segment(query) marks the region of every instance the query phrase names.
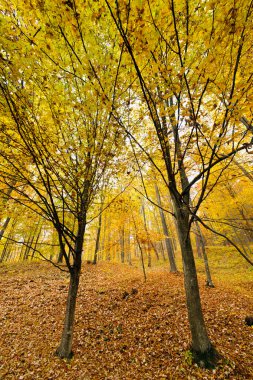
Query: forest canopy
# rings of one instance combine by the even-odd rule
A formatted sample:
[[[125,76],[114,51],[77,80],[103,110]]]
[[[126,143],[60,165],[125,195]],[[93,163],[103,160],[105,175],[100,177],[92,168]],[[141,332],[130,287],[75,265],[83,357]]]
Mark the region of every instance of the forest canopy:
[[[63,333],[56,354],[62,358],[71,358],[76,302],[83,260],[96,262],[104,260],[141,265],[146,280],[146,268],[162,260],[167,261],[170,272],[176,273],[182,261],[193,361],[204,367],[215,367],[221,356],[209,338],[202,311],[196,267],[196,256],[204,258],[207,286],[213,286],[207,255],[208,246],[227,246],[249,264],[253,266],[252,249],[252,178],[253,128],[252,124],[253,82],[252,57],[253,1],[243,0],[165,1],[156,0],[102,1],[74,0],[52,2],[46,0],[0,1],[0,173],[1,239],[0,262],[44,259],[69,274],[70,279]]]

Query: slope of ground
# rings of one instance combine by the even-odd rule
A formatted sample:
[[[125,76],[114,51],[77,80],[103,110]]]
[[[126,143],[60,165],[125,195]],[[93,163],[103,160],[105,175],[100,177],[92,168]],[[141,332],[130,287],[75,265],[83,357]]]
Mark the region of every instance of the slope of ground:
[[[61,335],[68,284],[68,276],[48,264],[40,263],[22,265],[0,266],[0,379],[10,380],[27,379],[53,380],[57,379],[84,380],[109,379],[113,380],[178,379],[253,379],[253,328],[244,324],[245,316],[253,313],[253,302],[251,292],[242,294],[227,287],[223,288],[221,283],[214,289],[205,288],[204,279],[200,279],[201,296],[206,321],[211,339],[224,358],[216,370],[204,370],[191,365],[191,357],[188,350],[189,334],[183,287],[183,275],[170,274],[167,270],[161,268],[148,272],[148,281],[144,284],[142,274],[139,270],[116,264],[100,263],[96,266],[86,264],[83,269],[79,291],[73,349],[75,354],[70,363],[53,356]]]

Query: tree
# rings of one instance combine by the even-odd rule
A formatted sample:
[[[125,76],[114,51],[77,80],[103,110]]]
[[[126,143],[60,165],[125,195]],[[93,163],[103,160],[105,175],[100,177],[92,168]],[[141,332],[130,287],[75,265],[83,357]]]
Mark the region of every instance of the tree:
[[[123,1],[88,2],[86,7],[78,0],[58,3],[17,1],[3,3],[0,14],[2,32],[0,38],[2,48],[0,57],[1,121],[1,182],[9,186],[15,180],[12,198],[50,221],[57,232],[60,248],[70,274],[70,283],[65,322],[61,343],[57,353],[61,357],[71,357],[75,306],[82,258],[83,243],[88,214],[100,189],[101,181],[110,162],[119,163],[115,155],[126,142],[125,135],[145,158],[144,168],[138,163],[139,174],[147,173],[146,166],[154,166],[170,193],[183,259],[186,297],[192,340],[192,350],[195,361],[204,366],[214,366],[219,356],[211,343],[204,323],[190,233],[191,225],[196,221],[207,227],[199,215],[201,204],[213,190],[237,152],[246,150],[249,154],[253,144],[246,135],[252,132],[250,104],[253,98],[250,59],[252,52],[251,36],[252,30],[252,2],[243,0],[237,6],[231,1],[176,2],[171,0],[167,8],[159,0],[127,2]],[[133,216],[136,240],[140,250],[144,273],[145,269],[139,229]],[[155,150],[163,162],[162,167],[156,163]]]
[[[84,236],[87,223],[87,215],[100,188],[100,181],[106,174],[106,170],[117,149],[115,143],[120,137],[117,133],[117,126],[112,123],[110,110],[113,105],[118,72],[117,64],[111,67],[110,78],[115,74],[114,85],[108,84],[111,95],[109,108],[99,96],[96,89],[93,85],[90,71],[92,66],[86,50],[84,29],[77,14],[73,14],[72,22],[77,26],[73,35],[73,24],[69,22],[69,9],[64,5],[51,8],[48,14],[41,4],[36,10],[32,4],[20,3],[16,7],[14,3],[1,11],[2,31],[11,30],[11,35],[4,34],[3,43],[0,80],[1,100],[1,161],[3,169],[0,182],[10,186],[14,178],[17,184],[12,193],[12,198],[41,216],[52,224],[57,233],[60,249],[70,275],[70,280],[63,331],[60,344],[55,354],[62,358],[70,358],[72,354],[72,346],[75,310],[81,267]],[[104,77],[108,76],[107,68],[96,62]],[[94,33],[94,40],[100,36]],[[34,30],[34,24],[40,26]]]
[[[155,184],[155,188],[158,206],[159,206],[159,211],[162,224],[163,232],[166,237],[165,238],[166,248],[170,263],[170,268],[171,272],[177,272],[177,269],[174,257],[174,253],[172,244],[171,242],[167,225],[163,209],[162,208],[161,198],[159,189],[157,185],[158,184]]]
[[[160,1],[137,2],[105,1],[109,11],[127,52],[125,56],[128,65],[132,67],[138,80],[138,84],[132,77],[132,89],[146,105],[145,117],[149,117],[156,132],[166,169],[167,177],[165,181],[171,196],[176,220],[184,267],[184,278],[189,321],[192,338],[191,348],[195,361],[203,366],[214,366],[219,356],[209,339],[204,321],[201,305],[194,258],[190,237],[190,229],[194,220],[200,220],[197,214],[203,201],[212,190],[208,185],[214,167],[220,164],[219,179],[237,152],[248,147],[250,143],[242,144],[246,135],[241,122],[242,113],[251,117],[250,101],[251,97],[252,71],[249,66],[248,56],[253,53],[250,37],[252,30],[252,1],[241,1],[240,6],[230,2],[177,2],[171,0],[166,8]],[[197,196],[192,197],[196,183],[201,183],[201,188]],[[191,208],[190,199],[195,199]],[[146,150],[148,159],[151,157]],[[224,144],[228,145],[224,151]]]

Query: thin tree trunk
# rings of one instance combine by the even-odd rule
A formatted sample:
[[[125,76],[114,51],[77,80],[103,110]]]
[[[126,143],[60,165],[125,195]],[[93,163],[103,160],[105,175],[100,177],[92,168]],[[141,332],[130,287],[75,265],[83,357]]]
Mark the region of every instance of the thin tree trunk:
[[[147,226],[145,210],[143,202],[142,204],[142,212],[144,221],[144,225],[147,236],[148,242],[148,250],[147,248],[148,256],[148,267],[151,267],[151,243],[149,235]]]
[[[63,248],[62,250],[60,246],[60,251],[58,256],[57,263],[62,263],[63,261],[64,253],[63,252]]]
[[[33,252],[31,257],[31,261],[33,259],[36,251],[38,242],[41,234],[42,229],[42,225],[40,224],[36,240],[34,245]]]
[[[148,248],[149,262],[148,260],[149,264],[148,266],[151,266],[151,255],[150,251],[151,247],[152,247],[155,253],[157,260],[159,260],[159,256],[158,252],[151,239],[150,236],[148,229],[146,215],[144,203],[142,203],[142,212],[144,221],[144,225],[148,240],[149,250]]]
[[[87,198],[85,197],[82,201],[83,206],[78,219],[78,229],[75,242],[74,252],[72,253],[73,259],[73,264],[71,264],[67,257],[68,257],[63,245],[62,235],[60,229],[58,232],[60,246],[64,250],[63,254],[70,273],[70,279],[65,313],[65,317],[63,329],[60,344],[56,351],[56,355],[62,358],[70,359],[73,355],[72,348],[76,304],[80,276],[82,263],[82,253],[84,241],[84,237],[86,225],[86,207]]]
[[[36,235],[35,236],[36,232],[36,229],[34,233],[34,231],[32,231],[28,241],[27,244],[26,250],[25,253],[24,260],[28,260],[30,250],[32,249],[32,245]]]
[[[70,280],[68,294],[65,314],[65,318],[63,331],[60,344],[56,351],[56,355],[62,358],[70,359],[73,355],[72,348],[73,335],[76,303],[78,288],[79,284],[80,268],[74,267],[70,275]]]
[[[103,215],[103,228],[101,227],[100,237],[100,241],[99,246],[100,244],[100,250],[102,253],[103,259],[106,260],[107,260],[107,254],[105,250],[105,238],[107,227],[107,217],[105,213]]]
[[[245,222],[247,228],[244,234],[247,236],[248,240],[248,242],[252,242],[253,241],[253,237],[252,226],[249,222],[246,216],[245,217],[245,213],[248,211],[244,210],[247,208],[243,206],[241,207],[243,208],[238,208],[240,213],[240,214]],[[250,253],[252,253],[251,250]]]
[[[138,236],[136,236],[136,241],[137,241],[140,252],[141,261],[143,272],[145,282],[147,278],[146,275],[146,271],[145,267],[144,258],[142,247],[140,242],[138,238]]]
[[[197,251],[197,256],[198,258],[202,258],[203,256],[202,252],[202,248],[200,232],[200,228],[197,221],[195,221],[194,224],[196,228],[196,232],[194,232],[195,234],[195,239]]]
[[[105,225],[104,223],[104,241],[106,242],[104,246],[104,249],[106,249],[106,258],[109,262],[111,259],[111,234],[110,230],[111,220],[109,219]],[[106,234],[106,225],[107,227],[107,237]]]
[[[27,243],[26,243],[25,247],[25,251],[23,257],[23,259],[24,261],[28,259],[28,255],[30,250],[30,246],[33,240],[34,234],[33,236],[33,231],[31,231],[28,237]]]
[[[7,192],[5,193],[3,193],[3,205],[5,205],[8,201],[16,183],[16,181],[12,181],[11,185],[8,188]],[[7,217],[4,223],[1,231],[0,232],[0,241],[2,238],[4,233],[7,228],[10,221],[10,217]]]
[[[208,258],[205,246],[205,242],[204,237],[200,229],[200,239],[202,250],[203,258],[205,267],[206,279],[206,286],[210,287],[214,287],[213,281],[212,280],[211,273],[210,271]]]
[[[236,165],[243,173],[252,183],[253,181],[253,175],[249,172],[235,159],[233,161]]]
[[[161,241],[160,240],[159,244],[162,255],[164,261],[166,261],[165,255],[163,242]]]
[[[138,238],[138,232],[136,223],[132,212],[132,217],[134,225],[135,231],[135,237],[137,244],[138,247],[140,252],[141,263],[143,271],[144,279],[145,283],[147,278],[146,276],[146,272],[145,268],[144,257],[142,247],[140,242]]]
[[[150,268],[152,266],[151,251],[151,246],[149,241],[148,243],[148,251],[147,249],[148,253],[148,267]]]
[[[127,257],[128,263],[131,267],[132,264],[131,251],[131,242],[130,235],[130,231],[128,228],[127,235]]]
[[[1,231],[0,232],[0,240],[1,240],[3,236],[5,231],[7,228],[10,221],[10,217],[7,217],[4,223]]]
[[[62,358],[70,359],[73,355],[72,348],[73,335],[74,327],[75,313],[77,296],[81,269],[82,259],[82,252],[84,236],[85,228],[86,224],[80,222],[79,231],[76,242],[75,247],[75,252],[73,256],[74,260],[73,265],[69,268],[70,274],[70,278],[68,294],[66,306],[64,325],[60,344],[56,351],[56,355]],[[64,252],[64,258],[68,255]]]
[[[99,218],[99,222],[97,232],[95,248],[94,256],[93,260],[93,264],[96,265],[97,263],[98,258],[98,254],[100,242],[101,229],[102,221],[102,213],[100,213]]]
[[[16,221],[15,218],[12,222],[11,226],[9,230],[8,235],[5,239],[6,239],[3,250],[1,255],[0,262],[7,261],[10,257],[12,242],[13,244],[12,240],[14,232],[14,229],[16,225]]]
[[[247,257],[249,257],[249,254],[244,245],[243,240],[242,240],[240,235],[235,227],[233,226],[232,228],[236,237],[236,238],[239,242],[239,245],[240,243],[242,249]],[[251,254],[250,248],[249,251]]]
[[[138,258],[139,256],[139,246],[136,238],[136,234],[135,234],[134,249],[134,254],[135,258]]]
[[[13,182],[9,188],[8,188],[7,192],[3,194],[3,204],[5,205],[8,201],[13,190],[14,184],[15,186],[16,181],[13,181]],[[5,220],[2,230],[0,232],[0,240],[1,240],[6,229],[7,228],[11,218],[8,216]]]
[[[159,189],[157,185],[155,183],[155,189],[157,198],[157,202],[159,206],[159,211],[162,224],[163,232],[166,237],[165,238],[165,243],[170,265],[170,272],[177,272],[177,268],[174,256],[173,247],[170,240],[169,235],[169,233],[165,217],[164,212],[161,207],[162,207],[161,199]]]
[[[6,260],[7,254],[7,250],[9,243],[9,241],[7,237],[7,239],[6,240],[1,254],[0,263],[4,262],[2,261],[8,261]],[[8,237],[9,237],[10,236],[10,232],[9,235]]]
[[[154,211],[154,216],[157,228],[157,232],[158,232],[160,236],[161,234],[160,223],[159,223],[156,213],[156,209],[158,208],[155,208]],[[161,252],[163,260],[166,261],[165,257],[165,253],[163,243],[161,240],[158,245],[160,246],[159,251]]]
[[[199,225],[197,221],[195,221],[195,225],[197,230],[196,236],[198,237],[199,247],[196,248],[200,250],[200,257],[198,253],[198,257],[203,258],[205,268],[206,280],[206,286],[210,287],[214,287],[213,280],[212,282],[211,274],[209,266],[208,257],[206,251],[205,244],[205,240]]]
[[[121,263],[124,263],[125,259],[125,233],[124,226],[123,226],[120,231],[120,255]]]
[[[242,205],[241,207],[238,206],[237,208],[240,214],[245,222],[246,225],[248,229],[246,233],[247,233],[248,236],[250,241],[252,241],[253,239],[253,234],[251,226],[244,213],[248,211],[244,209],[246,208]],[[226,186],[231,197],[234,199],[236,198],[236,193],[232,186],[231,186],[229,182],[227,182],[225,186]]]

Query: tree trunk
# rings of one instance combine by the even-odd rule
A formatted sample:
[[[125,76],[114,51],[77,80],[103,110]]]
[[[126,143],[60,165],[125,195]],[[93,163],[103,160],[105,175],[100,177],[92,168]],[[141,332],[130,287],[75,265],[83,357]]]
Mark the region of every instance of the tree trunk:
[[[124,263],[125,259],[125,235],[124,224],[120,231],[120,255],[121,263]]]
[[[205,240],[199,225],[197,221],[195,221],[195,225],[197,230],[196,236],[198,239],[198,243],[196,238],[196,244],[198,244],[199,244],[199,246],[197,245],[198,255],[198,257],[202,258],[203,257],[205,269],[206,277],[206,286],[210,287],[214,287],[213,280],[212,282],[211,274],[209,266],[208,257],[206,251],[205,244]],[[199,252],[200,250],[200,254],[199,256]]]
[[[66,252],[63,252],[69,271],[70,275],[70,279],[66,307],[64,325],[60,344],[55,353],[55,354],[61,358],[69,359],[73,356],[72,347],[73,335],[75,316],[76,303],[81,269],[82,261],[82,253],[86,223],[82,215],[83,221],[81,218],[78,222],[78,232],[75,243],[75,249],[73,253],[73,265],[67,260],[67,256]],[[62,241],[60,241],[62,247]]]
[[[4,223],[1,231],[0,232],[0,240],[1,240],[3,236],[5,231],[7,228],[10,221],[10,217],[7,217]]]
[[[138,247],[140,252],[141,263],[143,271],[144,279],[145,282],[147,278],[146,276],[146,272],[145,268],[144,257],[142,247],[140,242],[138,238],[138,232],[136,222],[133,214],[132,212],[132,217],[134,225],[135,235],[135,239],[137,243],[137,247],[136,248]],[[137,253],[137,249],[135,252]]]
[[[247,216],[246,218],[245,212],[247,215],[247,212],[246,207],[242,206],[242,208],[238,208],[243,220],[244,220],[247,228],[245,231],[245,234],[248,239],[248,241],[250,244],[253,240],[253,237],[252,226],[249,222]],[[252,253],[249,246],[248,247],[251,253]]]
[[[157,250],[150,237],[149,231],[148,230],[148,226],[146,217],[145,206],[143,202],[142,204],[142,211],[144,223],[145,230],[147,235],[148,245],[148,266],[151,267],[151,247],[152,247],[155,253],[157,259],[159,262],[159,255]]]
[[[100,213],[99,218],[99,223],[97,231],[96,242],[94,256],[93,260],[93,264],[95,265],[97,264],[98,254],[100,242],[101,229],[102,221],[102,213]]]
[[[202,252],[202,248],[200,232],[200,228],[197,221],[194,222],[196,228],[195,237],[196,246],[197,250],[197,256],[198,258],[202,258],[203,256]]]
[[[1,256],[0,261],[0,263],[4,261],[8,261],[10,259],[12,252],[12,246],[14,242],[12,240],[14,237],[15,232],[15,228],[17,221],[16,219],[12,220],[12,223],[8,232],[8,236],[4,238],[6,239],[4,246]]]
[[[32,246],[35,236],[34,231],[31,231],[30,236],[29,234],[28,240],[26,245],[26,249],[24,255],[23,260],[28,260],[30,249],[31,251]]]
[[[159,241],[160,250],[162,254],[163,260],[166,261],[165,256],[164,248],[162,240],[160,243]]]
[[[147,278],[146,276],[146,272],[144,260],[144,256],[141,244],[139,240],[137,235],[136,234],[136,239],[140,253],[141,263],[143,271],[144,278],[145,282]]]
[[[249,257],[249,254],[244,245],[244,244],[243,240],[242,240],[240,235],[235,227],[233,226],[232,228],[234,232],[236,240],[238,241],[241,247],[241,248],[246,256]],[[249,247],[249,252],[251,253],[250,249]]]
[[[56,355],[62,358],[70,359],[73,355],[72,348],[73,333],[74,327],[75,312],[77,295],[79,283],[80,269],[82,268],[74,267],[70,274],[70,280],[67,300],[65,316],[64,326],[60,344],[56,351]]]
[[[148,242],[147,247],[148,261],[148,267],[150,268],[152,264],[151,253],[151,247],[150,242]]]
[[[253,182],[253,178],[252,174],[245,169],[235,158],[233,161],[236,165],[243,173],[251,182]]]
[[[177,268],[175,260],[173,251],[173,247],[170,240],[169,235],[169,233],[165,217],[164,212],[161,207],[162,207],[160,194],[159,189],[157,185],[155,185],[157,200],[159,207],[159,211],[162,224],[163,232],[166,237],[165,240],[166,248],[170,264],[170,272],[177,272]]]
[[[7,254],[7,250],[9,245],[9,241],[8,238],[7,238],[4,245],[1,255],[0,259],[0,263],[4,262],[2,261],[8,261],[6,260]]]
[[[127,257],[128,263],[131,267],[132,263],[131,250],[131,244],[130,229],[128,229],[127,232]],[[128,224],[130,224],[129,222]]]
[[[190,238],[189,223],[189,217],[188,212],[183,210],[176,204],[174,204],[177,221],[179,240],[181,248],[184,271],[184,284],[185,288],[188,317],[192,339],[191,348],[195,362],[204,367],[214,367],[219,356],[213,347],[209,339],[204,321],[200,298],[196,269],[193,251]]]
[[[8,201],[15,185],[16,181],[13,181],[7,191],[6,194],[4,192],[3,197],[3,205],[5,205]],[[1,231],[0,232],[0,240],[1,240],[3,236],[5,231],[7,228],[10,221],[10,217],[7,217],[4,223]]]
[[[106,260],[110,261],[111,259],[111,234],[110,230],[111,226],[111,221],[109,217],[106,224],[104,222],[104,242],[105,240],[104,246],[104,250],[106,247]],[[106,227],[107,229],[107,237],[106,234]]]
[[[57,263],[62,263],[63,261],[63,256],[64,258],[63,253],[63,251],[60,247],[60,251],[58,255]]]
[[[163,241],[159,241],[161,242],[158,242],[159,252],[161,252],[163,260],[164,261],[166,261],[165,257],[165,253],[163,245]],[[154,216],[157,228],[157,233],[158,231],[159,235],[161,235],[160,222],[159,224],[158,218],[156,214],[156,209],[154,209]]]
[[[214,287],[209,266],[208,257],[206,251],[204,238],[201,231],[200,232],[200,242],[201,242],[203,258],[205,267],[206,279],[206,286],[210,287]]]
[[[37,247],[38,243],[41,233],[42,229],[42,225],[40,224],[37,235],[33,250],[33,252],[31,256],[31,260],[33,260]]]

